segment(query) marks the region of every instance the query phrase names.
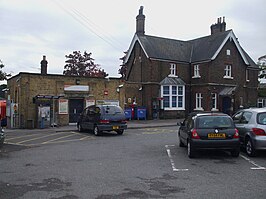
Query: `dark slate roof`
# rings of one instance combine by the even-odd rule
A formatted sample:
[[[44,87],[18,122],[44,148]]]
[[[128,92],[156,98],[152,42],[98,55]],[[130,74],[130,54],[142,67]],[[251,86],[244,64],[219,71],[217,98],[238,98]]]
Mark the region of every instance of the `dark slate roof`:
[[[141,44],[150,58],[158,59],[175,61],[182,62],[194,62],[201,61],[210,60],[225,39],[228,35],[230,31],[226,31],[224,32],[218,33],[208,36],[188,41],[184,41],[152,36],[146,35],[138,35]]]
[[[147,35],[136,35],[143,49],[149,58],[157,59],[161,60],[177,62],[192,63],[212,60],[215,56],[219,49],[226,40],[228,38],[233,36],[236,43],[237,41],[232,30],[222,32],[218,33],[188,41],[184,41],[172,39],[153,36]],[[244,50],[240,47],[239,43],[237,43],[239,50],[243,52],[242,55],[247,62],[244,63],[251,65],[248,67],[258,68],[254,62]]]
[[[185,85],[185,83],[181,78],[177,77],[171,77],[169,76],[165,78],[160,82],[160,85]]]
[[[191,49],[192,45],[188,42],[177,40],[159,37],[144,35],[140,36],[139,37],[141,44],[150,58],[151,58],[174,61],[185,62],[189,62]]]
[[[228,30],[228,31],[218,33],[208,36],[192,40],[188,41],[193,45],[191,60],[191,62],[195,62],[202,61],[211,60],[211,59],[219,48],[230,32],[232,30]]]

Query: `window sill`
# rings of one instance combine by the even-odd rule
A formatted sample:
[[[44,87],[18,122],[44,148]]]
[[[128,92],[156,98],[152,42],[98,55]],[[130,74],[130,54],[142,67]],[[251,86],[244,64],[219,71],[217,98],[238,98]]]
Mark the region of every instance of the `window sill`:
[[[202,108],[196,108],[193,110],[198,111],[204,111],[204,109]]]
[[[164,108],[165,111],[185,111],[185,108]]]
[[[233,77],[227,76],[222,77],[225,79],[235,79]]]
[[[192,79],[197,79],[201,78],[201,76],[193,76]]]

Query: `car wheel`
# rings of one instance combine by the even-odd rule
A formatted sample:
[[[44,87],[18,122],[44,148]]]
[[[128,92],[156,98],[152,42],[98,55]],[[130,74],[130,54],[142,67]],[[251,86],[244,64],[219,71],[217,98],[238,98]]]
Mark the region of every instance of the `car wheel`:
[[[234,157],[238,157],[240,153],[240,149],[235,149],[231,151],[231,156]]]
[[[184,147],[185,146],[183,142],[181,141],[180,136],[179,134],[178,138],[179,137],[178,141],[179,139],[179,147]]]
[[[120,130],[116,131],[118,135],[122,135],[124,131],[125,130]]]
[[[83,132],[83,129],[79,123],[78,126],[77,124],[78,130],[79,132]]]
[[[256,151],[250,138],[248,138],[245,144],[246,154],[247,152],[248,156],[252,156],[251,157],[256,155]]]
[[[189,140],[188,139],[187,148],[187,153],[189,158],[194,158],[195,156],[195,150],[193,146]]]
[[[93,131],[95,136],[99,136],[101,133],[99,130],[99,129],[95,124],[94,129]]]

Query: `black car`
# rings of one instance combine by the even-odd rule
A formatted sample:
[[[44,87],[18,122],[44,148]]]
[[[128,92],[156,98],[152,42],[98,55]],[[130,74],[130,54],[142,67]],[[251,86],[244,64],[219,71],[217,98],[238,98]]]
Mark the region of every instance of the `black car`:
[[[240,152],[240,144],[238,131],[235,127],[234,123],[232,119],[229,115],[221,113],[214,113],[212,112],[208,113],[202,112],[204,113],[191,113],[181,124],[178,132],[179,146],[182,147],[187,146],[187,153],[190,158],[194,157],[197,150],[206,149],[213,149],[230,150],[232,157],[238,157]]]
[[[99,135],[104,131],[114,131],[118,133],[116,134],[122,135],[125,129],[127,129],[127,123],[125,115],[123,110],[120,106],[112,105],[94,105],[86,108],[85,108],[81,114],[77,123],[77,127],[80,132],[86,130],[91,130],[93,131],[95,135]]]
[[[3,146],[5,138],[5,135],[3,130],[0,126],[0,148]]]
[[[244,147],[246,151],[249,156],[256,156],[257,151],[260,150],[266,150],[266,108],[251,108],[247,109],[244,109],[239,111],[234,115],[233,116],[233,120],[235,123],[237,130],[238,128],[240,139],[241,145],[244,146]]]

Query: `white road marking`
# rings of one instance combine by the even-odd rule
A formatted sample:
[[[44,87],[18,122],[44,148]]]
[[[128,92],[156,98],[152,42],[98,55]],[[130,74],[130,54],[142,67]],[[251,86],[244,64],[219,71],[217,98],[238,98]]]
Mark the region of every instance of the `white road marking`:
[[[178,171],[176,172],[183,171],[187,171],[190,169],[180,169],[176,168],[176,167],[171,154],[170,147],[174,147],[176,145],[165,145],[168,156],[172,167],[173,171]]]
[[[254,170],[266,170],[266,168],[259,165],[253,161],[251,160],[247,157],[243,155],[240,155],[240,156],[251,164],[255,166],[256,167],[252,167],[249,169]]]

